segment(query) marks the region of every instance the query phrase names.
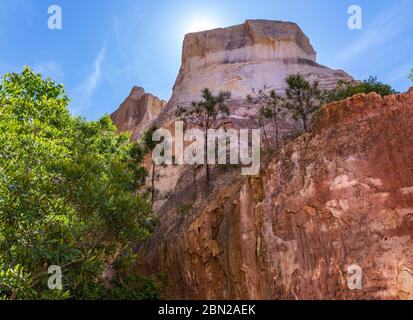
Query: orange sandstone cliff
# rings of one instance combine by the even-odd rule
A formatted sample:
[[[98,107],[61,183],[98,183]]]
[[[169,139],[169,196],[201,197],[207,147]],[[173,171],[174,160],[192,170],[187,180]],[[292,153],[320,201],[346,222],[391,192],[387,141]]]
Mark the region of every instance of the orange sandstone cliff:
[[[378,94],[359,95],[324,107],[313,133],[304,135],[286,145],[277,153],[269,156],[258,176],[241,178],[238,171],[218,172],[213,177],[214,190],[207,195],[195,186],[181,190],[177,187],[165,205],[159,210],[160,222],[154,238],[140,249],[139,272],[168,272],[170,281],[166,298],[179,299],[365,299],[370,298],[413,299],[413,87],[408,93],[381,98]],[[348,267],[355,264],[362,268],[362,290],[350,290],[348,286]]]

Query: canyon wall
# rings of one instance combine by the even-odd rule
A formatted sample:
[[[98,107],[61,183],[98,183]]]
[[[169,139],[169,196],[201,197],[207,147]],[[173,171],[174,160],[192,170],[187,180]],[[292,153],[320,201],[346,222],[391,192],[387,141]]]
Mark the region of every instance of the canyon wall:
[[[413,126],[413,87],[408,93],[381,98],[378,94],[362,94],[324,107],[313,133],[306,134],[289,143],[276,153],[266,157],[260,175],[241,179],[238,169],[214,172],[211,184],[214,189],[206,193],[198,183],[182,190],[177,186],[159,212],[160,222],[154,238],[140,249],[139,272],[167,271],[170,281],[166,298],[178,299],[413,299]],[[348,286],[348,267],[354,264],[362,268],[362,290],[351,290]]]
[[[205,187],[203,166],[168,165],[155,167],[155,193],[154,212],[160,218],[153,239],[137,248],[139,256],[136,273],[167,272],[170,279],[165,298],[177,299],[413,299],[413,126],[413,89],[405,94],[382,97],[376,94],[360,95],[324,107],[313,132],[292,139],[276,152],[263,149],[260,175],[252,177],[241,176],[239,167],[221,166],[212,167],[210,189]],[[136,140],[151,123],[173,130],[177,105],[186,105],[200,97],[200,90],[207,87],[216,92],[223,89],[232,91],[232,98],[228,103],[231,114],[221,126],[237,128],[257,128],[257,111],[244,98],[255,89],[274,89],[281,95],[285,88],[285,77],[292,73],[299,73],[309,80],[318,80],[323,89],[333,88],[339,80],[353,80],[343,71],[330,69],[316,63],[316,53],[304,33],[295,23],[248,19],[245,24],[186,35],[183,47],[182,64],[170,101],[166,104],[136,86],[112,118],[120,131],[132,131]],[[352,264],[362,268],[362,290],[350,290],[348,283],[348,269]],[[294,128],[291,120],[280,124],[280,133],[287,138]],[[151,162],[149,154],[145,163],[152,173]]]

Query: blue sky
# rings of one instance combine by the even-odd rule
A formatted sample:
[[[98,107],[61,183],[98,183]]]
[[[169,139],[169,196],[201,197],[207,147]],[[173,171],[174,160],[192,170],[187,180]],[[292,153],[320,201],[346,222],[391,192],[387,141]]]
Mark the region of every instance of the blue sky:
[[[205,27],[223,27],[241,23],[247,19],[268,19],[292,21],[298,23],[310,39],[318,54],[318,62],[333,68],[342,68],[359,80],[375,74],[382,81],[390,84],[400,91],[405,91],[411,84],[406,77],[413,66],[413,0],[315,0],[311,1],[299,0],[278,1],[274,0],[210,0],[206,1],[188,0],[151,1],[131,0],[0,0],[0,75],[12,71],[21,71],[23,65],[27,65],[63,84],[72,100],[71,111],[90,119],[96,119],[105,114],[113,112],[128,94],[133,85],[143,86],[146,90],[166,100],[170,97],[173,84],[180,66],[183,34]],[[359,5],[363,11],[363,30],[350,30],[347,26],[347,8],[353,4]],[[58,4],[62,7],[63,30],[49,30],[47,26],[49,5]]]

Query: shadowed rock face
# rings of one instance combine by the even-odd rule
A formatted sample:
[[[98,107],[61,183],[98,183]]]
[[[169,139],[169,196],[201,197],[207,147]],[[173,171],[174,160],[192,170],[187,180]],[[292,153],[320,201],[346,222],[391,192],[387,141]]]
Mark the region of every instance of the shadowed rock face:
[[[269,156],[259,176],[241,179],[239,172],[215,173],[212,183],[215,189],[208,194],[202,191],[200,182],[184,188],[178,183],[167,201],[159,211],[160,222],[154,238],[140,250],[139,271],[150,273],[163,270],[169,274],[170,283],[166,297],[174,299],[364,299],[368,298],[413,299],[413,87],[408,93],[381,98],[378,94],[359,95],[324,107],[313,134],[304,135],[284,147],[276,154]],[[362,268],[362,290],[350,290],[348,286],[348,267],[354,264]]]
[[[166,101],[161,100],[151,94],[145,92],[143,88],[134,86],[131,91],[130,94],[120,106],[111,116],[112,120],[120,132],[131,131],[134,138],[138,137],[140,133],[144,131],[150,124],[154,122],[164,106],[166,105]]]

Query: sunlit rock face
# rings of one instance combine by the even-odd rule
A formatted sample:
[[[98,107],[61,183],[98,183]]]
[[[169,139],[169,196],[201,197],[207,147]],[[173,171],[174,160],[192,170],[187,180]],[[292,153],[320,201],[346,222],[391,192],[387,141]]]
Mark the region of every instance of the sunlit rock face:
[[[288,141],[275,152],[262,151],[261,173],[253,177],[240,176],[240,167],[216,166],[212,168],[210,185],[206,188],[203,166],[156,165],[154,212],[159,219],[153,237],[138,248],[137,273],[151,275],[158,272],[166,272],[169,280],[165,298],[176,299],[413,299],[413,88],[407,93],[382,97],[374,93],[358,95],[323,107],[312,132]],[[310,79],[319,80],[323,88],[333,87],[339,79],[352,80],[344,71],[335,71],[316,64],[316,54],[307,38],[296,24],[261,20],[247,22],[242,25],[187,35],[184,45],[182,66],[170,102],[163,108],[163,102],[154,102],[139,88],[134,88],[130,96],[112,116],[120,131],[133,130],[137,134],[155,118],[158,125],[173,130],[175,106],[199,99],[199,90],[206,86],[216,91],[222,89],[232,90],[234,100],[230,101],[231,117],[222,125],[238,128],[256,128],[253,108],[244,99],[246,94],[265,85],[282,93],[286,74],[298,72]],[[353,264],[362,269],[362,289],[354,290],[349,286],[349,268]],[[279,128],[285,136],[294,127],[288,122]],[[152,161],[148,153],[145,164],[150,173]]]
[[[413,299],[413,87],[408,93],[381,97],[375,93],[362,94],[323,107],[313,132],[288,143],[262,163],[262,170],[258,176],[241,178],[239,169],[214,171],[211,180],[211,190],[206,193],[200,180],[185,187],[184,178],[178,180],[168,198],[158,212],[160,220],[154,237],[141,248],[139,254],[139,271],[149,275],[160,271],[168,273],[169,281],[166,297],[173,299]],[[362,270],[361,288],[356,290],[349,284],[352,274],[348,268],[355,265]]]
[[[167,126],[170,122],[175,120],[176,105],[189,105],[192,101],[199,100],[201,90],[207,87],[216,93],[220,90],[231,90],[232,98],[229,104],[231,111],[231,118],[237,120],[252,116],[258,110],[251,110],[250,106],[245,104],[245,97],[254,90],[264,89],[268,91],[274,89],[281,95],[285,93],[286,84],[284,79],[290,74],[299,73],[309,80],[318,80],[322,89],[329,89],[334,88],[339,80],[346,80],[351,81],[352,77],[340,70],[333,70],[318,64],[316,60],[316,53],[309,40],[303,32],[295,23],[264,20],[247,20],[245,23],[231,27],[187,34],[183,42],[182,64],[173,89],[173,94],[167,105],[156,97],[145,93],[142,88],[134,87],[130,95],[112,117],[120,131],[133,130],[135,138],[139,136],[139,132],[155,119],[159,127]]]
[[[248,20],[240,25],[195,33],[186,35],[183,46],[182,65],[174,87],[170,105],[185,104],[198,99],[203,88],[207,87],[216,92],[223,89],[231,91],[233,99],[242,99],[254,89],[274,89],[281,95],[285,89],[285,79],[288,74],[299,73],[309,80],[318,80],[322,89],[328,89],[334,87],[338,80],[352,80],[351,76],[340,70],[333,70],[316,63],[316,53],[307,37],[295,23],[263,20]]]
[[[135,86],[131,90],[130,94],[120,106],[111,116],[112,120],[117,127],[119,132],[131,131],[135,138],[149,126],[157,117],[166,104],[167,101],[161,100],[157,97],[145,92],[143,88]]]

